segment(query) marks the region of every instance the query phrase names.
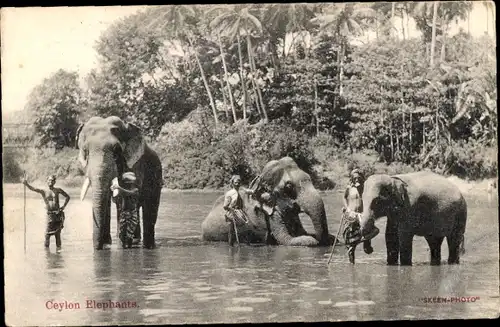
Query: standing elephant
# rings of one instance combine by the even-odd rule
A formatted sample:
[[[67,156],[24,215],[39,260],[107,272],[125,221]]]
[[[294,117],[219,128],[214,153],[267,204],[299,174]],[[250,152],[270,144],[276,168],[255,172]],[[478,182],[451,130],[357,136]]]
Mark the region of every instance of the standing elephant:
[[[305,212],[311,219],[315,230],[314,237],[320,246],[327,246],[332,244],[334,237],[329,234],[324,204],[320,194],[314,187],[310,175],[300,169],[291,157],[285,157],[279,160],[272,160],[265,165],[260,175],[250,186],[253,190],[263,187],[277,194],[285,196],[283,190],[286,183],[292,184],[297,194],[296,202],[303,212]],[[224,219],[224,211],[222,207],[223,196],[216,201],[212,210],[202,224],[202,237],[205,240],[218,241],[227,241],[228,227]],[[243,232],[250,234],[253,242],[264,242],[266,238],[266,234],[267,230],[265,222],[257,216],[254,217]],[[292,224],[291,229],[297,231],[297,235],[307,235],[299,219],[291,218],[287,223]],[[253,205],[247,209],[254,210]]]
[[[387,216],[387,222],[385,235],[387,251],[387,265],[397,265],[399,259],[401,265],[412,265],[412,241],[414,236],[424,236],[429,245],[431,256],[431,265],[440,265],[441,259],[441,245],[446,236],[449,251],[448,264],[459,264],[460,252],[463,252],[463,245],[467,216],[467,205],[463,196],[457,187],[442,176],[431,172],[423,171],[392,176],[381,174],[372,175],[365,181],[364,192],[362,197],[364,208],[360,223],[362,235],[369,234],[374,227],[374,221],[383,216]]]
[[[111,200],[111,191],[110,187],[113,179],[117,176],[121,185],[121,178],[124,171],[131,171],[135,173],[137,179],[136,183],[139,190],[138,211],[142,206],[143,232],[143,247],[148,248],[155,248],[155,227],[159,207],[162,183],[162,166],[158,155],[146,143],[139,128],[131,123],[127,123],[114,116],[105,118],[99,117],[92,117],[84,124],[80,125],[77,131],[77,146],[79,150],[78,160],[86,171],[86,177],[81,193],[81,200],[85,197],[89,186],[92,186],[93,244],[95,249],[101,250],[105,244],[111,244],[110,220]],[[135,234],[140,238],[140,229],[139,224]],[[121,209],[117,205],[117,213]]]

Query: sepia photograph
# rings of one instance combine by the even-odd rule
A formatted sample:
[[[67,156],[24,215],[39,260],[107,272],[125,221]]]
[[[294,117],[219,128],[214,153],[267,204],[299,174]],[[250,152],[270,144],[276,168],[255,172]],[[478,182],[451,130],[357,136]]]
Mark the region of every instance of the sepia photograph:
[[[4,320],[7,326],[82,326],[211,324],[488,319],[500,318],[496,24],[496,10],[494,1],[258,3],[191,5],[1,7],[2,168],[3,178]]]

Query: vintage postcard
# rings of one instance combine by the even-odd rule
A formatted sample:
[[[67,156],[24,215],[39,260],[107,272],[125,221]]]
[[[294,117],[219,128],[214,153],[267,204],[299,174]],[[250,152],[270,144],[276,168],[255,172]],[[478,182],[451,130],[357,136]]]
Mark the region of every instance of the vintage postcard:
[[[7,326],[40,326],[209,324],[499,318],[500,314],[496,41],[495,3],[490,1],[406,2],[268,4],[1,8],[2,135],[5,321]]]

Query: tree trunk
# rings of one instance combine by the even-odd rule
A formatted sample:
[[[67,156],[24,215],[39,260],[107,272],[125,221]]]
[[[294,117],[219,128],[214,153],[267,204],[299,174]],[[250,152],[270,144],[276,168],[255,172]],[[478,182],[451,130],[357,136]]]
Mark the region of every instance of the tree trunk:
[[[435,139],[436,145],[439,143],[439,108],[440,107],[436,106],[436,122],[435,135],[436,141]]]
[[[196,61],[200,70],[201,76],[208,95],[211,107],[213,112],[215,124],[215,126],[218,126],[218,121],[217,112],[214,100],[212,94],[210,90],[209,85],[207,80],[201,63],[198,56],[197,51],[193,51],[195,56]],[[188,39],[191,47],[193,48],[193,43],[190,37]]]
[[[489,35],[489,10],[487,6],[486,9],[486,18],[487,32],[488,37]]]
[[[346,44],[342,38],[341,45],[341,50],[340,63],[339,82],[339,96],[341,97],[343,94],[343,87],[342,83],[343,73],[344,57],[345,53],[345,48]]]
[[[392,125],[392,121],[391,121],[389,129],[390,136],[390,140],[391,156],[391,161],[394,161],[394,144],[393,140]]]
[[[422,134],[423,138],[423,151],[425,154],[426,150],[426,143],[425,128],[425,121],[423,124],[423,130]]]
[[[318,102],[318,97],[317,86],[317,82],[315,78],[314,81],[314,91],[315,95],[314,106],[315,119],[316,125],[316,134],[318,137],[319,133],[319,121]]]
[[[231,107],[233,118],[233,122],[237,121],[236,109],[235,108],[232,92],[231,86],[229,82],[229,76],[226,62],[225,58],[225,54],[224,52],[222,43],[220,39],[220,35],[218,35],[219,46],[220,50],[221,56],[224,72],[226,83],[228,89],[228,93]]]
[[[402,7],[401,12],[401,24],[402,30],[403,40],[406,40],[405,32],[404,21],[404,11]]]
[[[413,147],[412,140],[412,113],[411,110],[409,115],[410,117],[409,135],[409,144],[410,142],[409,149],[409,155],[411,159],[412,151],[412,145]]]
[[[267,112],[264,105],[260,88],[257,83],[255,79],[256,71],[257,71],[255,63],[255,58],[252,47],[250,36],[247,31],[247,46],[248,50],[249,62],[252,73],[252,82],[254,87],[256,91],[257,101],[262,111],[262,113],[264,117],[264,122],[268,123],[268,119]]]
[[[410,17],[409,13],[409,9],[407,7],[406,14],[406,27],[407,35],[408,39],[410,39],[410,35],[409,22],[409,17]],[[408,5],[407,3],[406,5]]]
[[[224,109],[227,121],[228,119],[229,121],[229,113],[227,107],[227,101],[225,93],[224,88],[223,76],[221,74],[220,76],[221,92],[222,94]]]
[[[436,40],[436,23],[438,12],[438,7],[439,3],[440,2],[436,1],[433,4],[433,13],[432,32],[431,48],[430,61],[430,66],[433,67],[434,65],[435,46]]]
[[[445,57],[446,51],[445,53],[446,44],[446,40],[448,29],[447,23],[444,27],[442,35],[442,45],[441,49],[440,62],[443,63],[445,62]]]
[[[243,101],[242,100],[243,106],[243,118],[245,121],[247,117],[246,112],[246,102],[247,98],[246,83],[244,75],[243,66],[243,61],[241,47],[241,42],[240,37],[238,32],[237,35],[237,41],[239,58],[240,66],[241,86],[242,87]]]
[[[391,12],[391,31],[390,35],[393,36],[395,31],[394,32],[395,26],[394,22],[395,12],[395,2],[392,3]]]

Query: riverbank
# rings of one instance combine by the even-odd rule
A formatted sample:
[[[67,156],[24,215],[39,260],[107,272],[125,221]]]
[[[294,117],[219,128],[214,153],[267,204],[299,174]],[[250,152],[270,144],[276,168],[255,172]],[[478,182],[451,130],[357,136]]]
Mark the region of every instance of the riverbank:
[[[498,185],[498,179],[486,179],[479,181],[469,181],[461,179],[456,176],[450,176],[446,178],[458,187],[464,195],[470,194],[486,194],[490,189],[494,194],[497,192],[497,185],[492,189],[491,184]],[[163,188],[161,193],[185,193],[189,194],[198,193],[202,194],[207,193],[218,193],[222,194],[227,189],[223,188],[207,188],[201,189],[197,188],[187,189],[179,189]],[[4,197],[18,197],[23,196],[23,185],[20,183],[3,183],[3,191]],[[68,194],[78,200],[80,193],[80,185],[76,186],[74,180],[67,181],[63,180],[58,182],[58,186],[64,189]],[[331,194],[343,192],[344,188],[336,187],[335,189],[329,190],[321,191],[322,194]],[[35,181],[30,184],[36,187],[43,187],[44,183],[43,181]],[[27,191],[28,197],[37,196],[34,192]]]

